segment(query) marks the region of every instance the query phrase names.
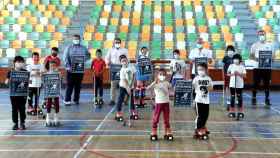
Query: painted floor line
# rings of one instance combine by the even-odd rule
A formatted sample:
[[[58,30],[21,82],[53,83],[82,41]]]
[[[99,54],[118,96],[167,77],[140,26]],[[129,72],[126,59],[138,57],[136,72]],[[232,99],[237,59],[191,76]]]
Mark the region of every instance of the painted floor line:
[[[157,150],[147,149],[140,150],[136,149],[131,150],[129,149],[84,149],[84,151],[109,152],[154,152],[173,153],[211,153],[215,152],[218,153],[222,153],[225,151],[220,151],[202,150],[179,150],[161,149]],[[48,152],[46,151],[53,152],[71,152],[79,150],[77,149],[0,149],[0,152]],[[244,155],[272,155],[270,156],[280,155],[280,153],[278,152],[261,152],[239,151],[240,152],[236,151],[235,152],[231,152],[231,154]]]

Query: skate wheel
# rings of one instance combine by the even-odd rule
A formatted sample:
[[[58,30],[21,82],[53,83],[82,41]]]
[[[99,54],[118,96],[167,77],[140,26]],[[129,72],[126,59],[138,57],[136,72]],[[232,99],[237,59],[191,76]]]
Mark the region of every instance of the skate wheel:
[[[134,116],[134,120],[138,120],[140,118],[138,116]]]
[[[208,140],[208,136],[207,135],[203,135],[205,136],[202,136],[203,141],[204,140]]]
[[[30,114],[34,116],[35,114],[36,113],[32,111]]]
[[[156,135],[152,135],[150,138],[151,141],[157,141],[157,139],[158,139]]]
[[[121,123],[123,120],[123,118],[121,117],[118,119]]]
[[[164,139],[169,141],[173,141],[173,135],[166,135],[165,134]]]

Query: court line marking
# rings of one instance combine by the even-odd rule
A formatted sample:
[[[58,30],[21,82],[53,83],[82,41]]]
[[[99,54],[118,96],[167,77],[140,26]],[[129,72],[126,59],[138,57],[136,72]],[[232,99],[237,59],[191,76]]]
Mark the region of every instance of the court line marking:
[[[179,150],[161,149],[157,150],[149,149],[141,149],[143,150],[135,149],[82,149],[85,151],[89,151],[108,152],[154,152],[173,153],[211,153],[215,152],[211,150]],[[77,149],[45,149],[41,148],[43,149],[0,149],[1,152],[48,152],[46,151],[53,152],[70,152],[77,151]],[[242,155],[270,155],[274,156],[276,155],[280,155],[280,153],[278,152],[262,152],[238,151],[234,151],[236,152],[231,152],[231,154]],[[216,151],[216,153],[224,153],[224,151]]]
[[[73,158],[78,158],[83,151],[85,151],[86,148],[90,142],[94,137],[96,135],[92,135],[88,137],[88,138],[80,148],[75,154]],[[106,115],[102,121],[100,123],[95,129],[94,131],[99,131],[99,130],[103,125],[105,123],[104,120],[106,120],[115,109],[115,105]]]

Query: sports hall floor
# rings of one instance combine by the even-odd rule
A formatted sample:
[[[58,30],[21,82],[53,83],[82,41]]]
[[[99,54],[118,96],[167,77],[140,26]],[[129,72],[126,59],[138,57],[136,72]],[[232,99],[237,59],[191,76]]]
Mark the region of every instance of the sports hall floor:
[[[266,110],[261,104],[254,110],[250,104],[250,92],[245,92],[244,97],[246,109],[246,115],[243,121],[234,121],[228,118],[225,112],[225,108],[221,104],[221,92],[211,92],[211,99],[212,102],[208,127],[211,131],[210,140],[206,141],[195,140],[192,138],[195,114],[193,108],[176,108],[172,107],[171,118],[171,122],[174,133],[175,141],[169,142],[162,140],[162,134],[160,136],[161,140],[154,142],[149,141],[149,135],[151,127],[151,119],[152,109],[150,105],[144,109],[140,109],[140,114],[141,120],[133,121],[133,127],[123,127],[121,123],[117,123],[114,119],[114,107],[105,106],[100,110],[95,110],[90,103],[92,98],[92,94],[90,90],[83,90],[81,96],[81,104],[78,106],[65,107],[62,105],[60,115],[62,126],[58,128],[48,128],[44,126],[44,120],[28,116],[27,121],[27,131],[15,131],[10,130],[12,126],[11,117],[11,109],[8,97],[8,90],[1,89],[0,94],[0,158],[107,158],[136,158],[140,157],[147,158],[214,158],[222,157],[231,158],[280,158],[280,92],[272,92],[272,107]],[[259,93],[258,99],[263,102],[263,93]],[[158,132],[163,133],[164,129],[161,123]],[[108,92],[106,89],[105,97],[107,102],[109,97]]]

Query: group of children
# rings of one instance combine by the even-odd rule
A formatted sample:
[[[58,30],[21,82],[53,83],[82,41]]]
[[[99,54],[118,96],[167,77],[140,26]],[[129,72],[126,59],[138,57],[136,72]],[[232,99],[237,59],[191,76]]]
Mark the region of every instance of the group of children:
[[[7,73],[7,77],[4,84],[9,84],[10,80],[10,75],[12,71],[28,71],[30,75],[28,87],[28,96],[11,96],[10,99],[12,106],[12,118],[14,125],[12,129],[16,130],[20,129],[25,130],[26,109],[25,107],[27,101],[28,105],[27,114],[32,115],[43,115],[42,109],[40,108],[39,103],[40,92],[42,85],[42,75],[45,73],[59,73],[58,68],[60,65],[60,60],[57,55],[58,53],[58,48],[53,46],[51,55],[45,58],[44,64],[40,64],[40,58],[39,53],[35,52],[32,53],[32,62],[26,66],[24,58],[20,56],[16,56],[13,61],[13,65],[11,70]],[[56,125],[59,123],[57,114],[59,113],[59,96],[54,98],[45,98],[45,102],[47,111],[46,118],[46,125],[49,125],[51,122],[50,118],[51,108],[55,106],[55,111],[53,124]],[[18,120],[18,113],[20,116],[20,125],[19,127]],[[34,98],[34,103],[33,101]]]
[[[141,76],[139,72],[139,66],[130,64],[127,56],[121,55],[119,58],[122,67],[120,71],[119,92],[119,96],[116,108],[116,120],[123,121],[122,107],[126,98],[130,105],[130,118],[136,120],[139,118],[136,107],[145,107],[145,90],[153,90],[155,103],[152,121],[152,125],[151,140],[157,140],[157,129],[161,113],[163,113],[165,132],[164,138],[168,140],[173,140],[172,132],[169,121],[170,109],[170,92],[175,86],[176,80],[185,78],[186,63],[180,59],[180,54],[179,50],[173,50],[174,59],[171,61],[170,68],[172,74],[171,81],[167,81],[167,74],[166,70],[161,68],[156,75],[153,82],[147,86],[148,81],[152,80],[153,76]],[[39,97],[42,84],[41,77],[43,73],[59,73],[58,68],[60,65],[60,60],[57,55],[58,49],[53,47],[51,56],[46,57],[43,67],[39,61],[39,54],[35,52],[32,54],[33,62],[25,68],[24,60],[21,56],[16,56],[13,61],[14,65],[12,71],[30,71],[29,96],[24,96],[10,97],[12,106],[12,113],[14,125],[13,129],[18,130],[18,111],[20,114],[20,128],[25,130],[25,105],[27,97],[28,99],[28,114],[37,114],[42,112],[39,105]],[[213,88],[213,82],[207,73],[208,69],[207,63],[201,63],[196,66],[197,73],[193,79],[192,83],[195,94],[194,102],[197,116],[195,120],[196,126],[194,137],[199,138],[208,138],[209,133],[206,124],[209,114],[209,103],[210,105],[209,93]],[[229,113],[229,117],[233,118],[236,117],[235,96],[237,96],[238,103],[237,116],[239,118],[244,117],[242,102],[242,90],[244,86],[244,81],[243,79],[246,75],[246,70],[242,63],[242,59],[239,54],[234,52],[234,48],[228,45],[227,54],[223,61],[225,66],[225,82],[229,87],[231,98]],[[93,59],[91,68],[94,74],[95,92],[95,104],[103,105],[103,74],[106,67],[105,61],[102,58],[102,52],[99,48],[96,52],[96,58]],[[55,106],[54,124],[58,124],[59,102],[59,97],[45,99],[47,110],[46,121],[46,125],[53,124],[50,120],[50,114],[52,106]],[[142,47],[137,58],[149,58],[149,53],[147,47]],[[8,84],[10,76],[10,71],[7,76],[6,84]],[[35,101],[33,106],[33,96]],[[136,82],[134,81],[136,77]]]

